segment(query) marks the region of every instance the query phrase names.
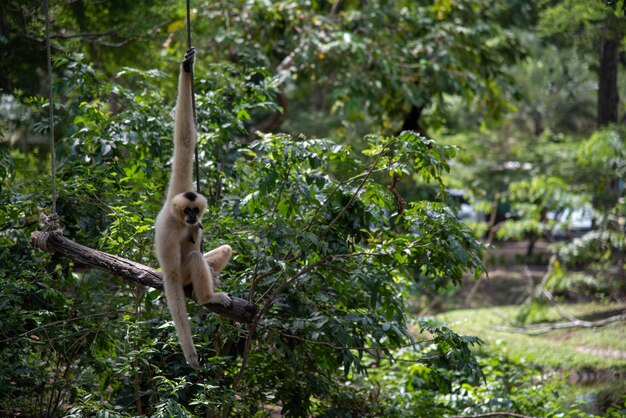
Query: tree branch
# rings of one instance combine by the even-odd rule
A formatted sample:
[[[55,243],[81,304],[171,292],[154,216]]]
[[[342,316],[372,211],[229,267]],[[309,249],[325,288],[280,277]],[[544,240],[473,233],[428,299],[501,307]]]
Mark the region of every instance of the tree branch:
[[[51,252],[66,256],[74,261],[115,275],[132,282],[158,289],[163,289],[163,280],[161,272],[155,269],[127,259],[83,246],[63,236],[58,230],[48,231],[35,231],[31,236],[31,244],[45,251]],[[232,297],[232,304],[228,307],[218,304],[207,304],[203,305],[212,312],[242,323],[250,323],[257,312],[257,308],[255,304],[244,299]],[[192,298],[192,286],[186,286],[185,291],[187,297]]]
[[[490,413],[486,413],[473,415],[455,415],[450,418],[483,418],[492,417],[496,418],[501,417],[526,418],[534,418],[529,416],[510,412],[494,412]]]
[[[144,33],[140,33],[124,37],[118,33],[118,31],[113,29],[105,32],[91,32],[69,33],[60,33],[51,35],[50,38],[53,39],[64,40],[78,38],[93,39],[95,42],[108,47],[117,48],[138,40],[150,37],[158,32],[163,25],[156,25]],[[26,31],[21,31],[20,36],[31,41],[38,43],[45,43],[45,39],[32,34]],[[116,42],[110,40],[108,41],[101,38],[119,38],[120,40]],[[63,49],[57,46],[51,46],[58,51],[63,51]]]

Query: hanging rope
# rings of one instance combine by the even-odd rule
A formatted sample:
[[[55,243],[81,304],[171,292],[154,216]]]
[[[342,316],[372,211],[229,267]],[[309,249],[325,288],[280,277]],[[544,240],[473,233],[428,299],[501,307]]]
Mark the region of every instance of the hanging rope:
[[[56,207],[58,195],[56,184],[56,166],[55,145],[54,130],[55,126],[54,121],[53,85],[52,70],[52,63],[50,39],[50,17],[49,4],[48,0],[44,0],[45,16],[45,35],[47,54],[48,80],[49,86],[48,96],[49,108],[49,137],[51,160],[51,177],[52,207],[53,217],[57,215]]]
[[[186,12],[187,34],[187,46],[189,50],[192,47],[191,34],[191,19],[190,0],[186,0]],[[191,70],[190,74],[192,85],[191,90],[192,103],[194,126],[197,133],[196,118],[196,105],[195,98],[194,79],[193,66],[191,66]],[[198,193],[200,193],[199,170],[198,145],[196,141],[195,150],[195,170],[196,188]]]

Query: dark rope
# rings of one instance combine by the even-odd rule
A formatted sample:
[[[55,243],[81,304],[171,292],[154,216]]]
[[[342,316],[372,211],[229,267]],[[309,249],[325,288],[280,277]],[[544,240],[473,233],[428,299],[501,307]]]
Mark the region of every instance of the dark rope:
[[[53,84],[52,71],[52,63],[50,39],[50,16],[48,0],[44,0],[46,31],[45,35],[47,54],[48,77],[49,87],[48,95],[49,107],[49,136],[51,160],[51,181],[52,203],[52,211],[55,216],[58,193],[56,186],[56,168],[55,145],[54,131],[55,127],[54,122]]]
[[[190,0],[186,0],[186,11],[187,33],[187,46],[189,50],[192,47],[191,34],[191,21]],[[194,84],[194,79],[193,66],[191,66],[190,76],[191,78],[191,93],[192,101],[193,117],[194,125],[197,134],[196,111],[195,93]],[[198,193],[200,193],[199,169],[198,148],[198,144],[196,140],[195,151],[195,166],[196,188]]]

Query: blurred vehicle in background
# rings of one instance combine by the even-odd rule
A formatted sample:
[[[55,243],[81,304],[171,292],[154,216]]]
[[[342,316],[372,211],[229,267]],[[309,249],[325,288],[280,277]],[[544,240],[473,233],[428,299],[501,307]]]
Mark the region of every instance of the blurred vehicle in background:
[[[462,189],[448,189],[449,195],[453,203],[453,207],[459,220],[464,221],[484,222],[486,220],[486,216],[484,212],[475,210],[469,201],[468,195],[466,191]]]
[[[552,230],[552,235],[555,240],[565,240],[581,236],[592,229],[594,224],[594,212],[591,205],[584,205],[583,207],[576,209],[567,209],[557,212],[549,212],[547,215],[547,219],[555,221],[555,225]]]

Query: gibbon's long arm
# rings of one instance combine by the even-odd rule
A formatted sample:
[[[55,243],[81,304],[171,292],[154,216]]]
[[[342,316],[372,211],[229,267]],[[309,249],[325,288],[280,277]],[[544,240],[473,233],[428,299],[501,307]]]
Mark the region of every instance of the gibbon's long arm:
[[[178,87],[178,94],[175,113],[174,153],[174,157],[167,199],[171,200],[175,195],[193,190],[193,161],[197,135],[193,115],[191,65],[193,65],[193,58],[194,50],[188,51],[185,57],[185,61],[181,66]]]

